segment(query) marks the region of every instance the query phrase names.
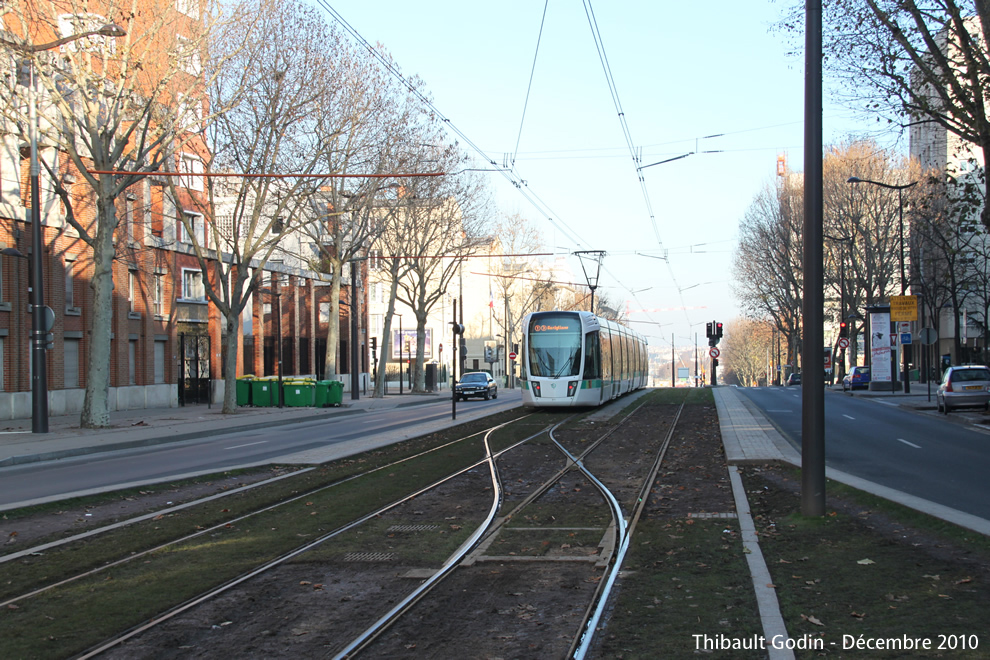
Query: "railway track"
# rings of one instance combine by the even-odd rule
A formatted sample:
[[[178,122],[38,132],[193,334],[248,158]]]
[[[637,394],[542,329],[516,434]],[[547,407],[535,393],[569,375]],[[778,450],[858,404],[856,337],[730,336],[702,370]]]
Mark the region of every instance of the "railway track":
[[[81,651],[76,657],[214,656],[218,653],[291,656],[314,653],[334,657],[415,657],[425,654],[461,656],[585,657],[603,617],[611,588],[677,422],[678,411],[648,448],[623,441],[622,424],[576,423],[560,414],[539,414],[501,424],[371,468],[354,470],[348,477],[165,542],[4,600],[3,605],[31,611],[35,602],[87,589],[100,580],[133,579],[121,566],[150,564],[157,572],[161,557],[177,554],[176,547],[236,543],[230,530],[270,526],[277,511],[312,507],[311,516],[322,519],[326,510],[343,501],[336,494],[361,481],[375,481],[403,494],[337,524],[300,530],[293,546],[252,564],[213,587],[189,595],[178,604]],[[65,542],[64,547],[93,541],[90,536]],[[466,445],[472,445],[478,457],[467,460]],[[464,648],[466,633],[473,647]]]

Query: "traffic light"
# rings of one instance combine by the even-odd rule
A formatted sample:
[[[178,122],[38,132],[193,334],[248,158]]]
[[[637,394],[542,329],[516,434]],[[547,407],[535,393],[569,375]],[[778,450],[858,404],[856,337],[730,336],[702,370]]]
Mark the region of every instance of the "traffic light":
[[[848,325],[845,321],[841,321],[839,325],[839,334],[840,338],[848,338]]]
[[[706,337],[710,339],[713,337],[713,323],[709,321],[706,325]]]
[[[723,325],[721,322],[717,322],[716,325],[716,335],[717,339],[721,339],[723,335]]]
[[[374,337],[371,337],[371,347],[372,351],[377,351],[377,337],[372,336]]]

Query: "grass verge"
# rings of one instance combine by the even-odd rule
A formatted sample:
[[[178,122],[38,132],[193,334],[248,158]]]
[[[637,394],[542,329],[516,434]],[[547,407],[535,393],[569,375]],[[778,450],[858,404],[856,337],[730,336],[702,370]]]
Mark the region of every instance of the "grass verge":
[[[790,638],[815,641],[820,650],[796,651],[798,657],[816,657],[826,652],[830,657],[927,657],[986,658],[990,652],[990,582],[987,578],[990,559],[986,538],[925,515],[829,481],[827,515],[819,519],[799,515],[799,472],[787,469],[750,469],[745,470],[745,483],[762,550],[771,573]]]

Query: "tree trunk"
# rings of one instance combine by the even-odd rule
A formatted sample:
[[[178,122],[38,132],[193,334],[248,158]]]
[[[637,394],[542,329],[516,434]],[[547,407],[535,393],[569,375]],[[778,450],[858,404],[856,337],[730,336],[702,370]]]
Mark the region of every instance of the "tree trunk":
[[[416,356],[413,368],[413,391],[421,393],[426,392],[425,383],[425,371],[424,367],[425,357],[425,348],[427,314],[421,311],[416,313],[417,321],[417,331]]]
[[[236,398],[236,379],[237,347],[239,343],[239,313],[228,313],[225,319],[227,327],[227,350],[224,360],[224,378],[225,388],[222,413],[229,414],[236,412],[237,407]]]
[[[335,264],[331,284],[331,290],[330,311],[328,327],[324,379],[329,380],[335,379],[337,372],[337,364],[339,352],[340,298],[341,283],[340,266]]]
[[[112,199],[108,202],[100,200],[97,205],[101,220],[93,251],[94,274],[90,285],[94,293],[92,321],[90,326],[85,393],[80,422],[82,428],[106,428],[110,426],[108,398],[110,383],[110,366],[113,362],[111,353],[112,311],[114,285],[112,268],[114,259],[113,231],[116,226],[116,214]],[[39,245],[38,254],[42,251]]]

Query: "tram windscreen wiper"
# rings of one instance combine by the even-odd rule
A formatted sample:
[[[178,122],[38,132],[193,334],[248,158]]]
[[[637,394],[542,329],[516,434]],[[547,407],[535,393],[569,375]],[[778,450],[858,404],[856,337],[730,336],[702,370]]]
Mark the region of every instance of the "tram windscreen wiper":
[[[573,350],[567,360],[565,360],[560,370],[554,374],[553,378],[558,378],[565,375],[576,375],[578,370],[574,368],[579,358],[580,348]]]

